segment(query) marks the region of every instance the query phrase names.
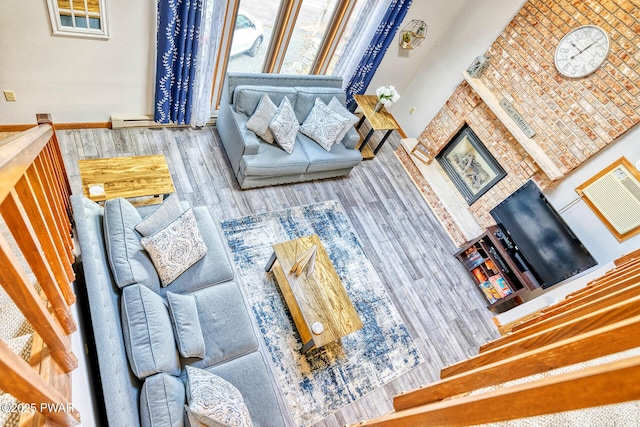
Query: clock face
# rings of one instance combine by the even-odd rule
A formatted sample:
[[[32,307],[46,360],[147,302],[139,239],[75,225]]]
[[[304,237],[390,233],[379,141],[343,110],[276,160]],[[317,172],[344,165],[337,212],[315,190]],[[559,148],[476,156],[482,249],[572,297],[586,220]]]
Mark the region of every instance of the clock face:
[[[609,52],[609,38],[602,28],[592,25],[586,25],[577,28],[566,34],[559,43],[555,53],[554,61],[558,72],[568,77],[577,78],[586,76],[597,70],[605,60]]]

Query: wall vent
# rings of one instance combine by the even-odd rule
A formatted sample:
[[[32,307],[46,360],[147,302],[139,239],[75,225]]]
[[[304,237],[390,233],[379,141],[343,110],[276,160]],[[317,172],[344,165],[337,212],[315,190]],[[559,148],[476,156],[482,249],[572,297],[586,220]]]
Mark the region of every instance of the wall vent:
[[[640,174],[624,156],[576,189],[577,193],[582,195],[585,201],[620,241],[640,232]]]

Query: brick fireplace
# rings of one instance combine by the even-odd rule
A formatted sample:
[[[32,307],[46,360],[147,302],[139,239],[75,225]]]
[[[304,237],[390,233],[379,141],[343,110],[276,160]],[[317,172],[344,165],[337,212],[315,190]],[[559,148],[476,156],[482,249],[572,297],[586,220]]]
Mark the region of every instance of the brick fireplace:
[[[462,245],[475,231],[464,230],[463,221],[451,220],[462,215],[459,209],[466,209],[480,228],[495,224],[488,211],[531,178],[544,190],[568,175],[587,160],[635,126],[640,120],[640,0],[594,0],[530,0],[525,4],[486,53],[490,60],[490,67],[477,79],[468,75],[420,135],[412,153],[414,158],[438,169],[437,162],[431,162],[465,124],[469,125],[506,172],[506,176],[470,206],[465,203],[443,203],[438,194],[456,192],[456,188],[426,188],[427,197],[436,214],[448,230],[456,244]],[[580,79],[566,79],[556,72],[553,59],[556,45],[564,35],[572,29],[587,24],[599,25],[609,35],[611,48],[606,61],[595,73]],[[531,137],[524,135],[498,102],[505,99],[537,133]],[[421,186],[451,186],[446,180],[427,179]]]

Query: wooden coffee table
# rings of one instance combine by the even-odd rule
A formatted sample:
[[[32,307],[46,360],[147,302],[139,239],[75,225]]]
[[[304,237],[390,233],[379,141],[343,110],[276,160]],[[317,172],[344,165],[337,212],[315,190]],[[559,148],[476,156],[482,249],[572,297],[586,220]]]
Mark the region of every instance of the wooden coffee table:
[[[286,303],[290,311],[303,343],[302,352],[304,353],[312,349],[324,346],[362,328],[362,323],[318,236],[316,234],[273,245],[274,251],[265,268],[267,272],[273,271],[277,283],[281,290]],[[306,278],[306,270],[298,276],[289,271],[297,259],[313,245],[317,245],[317,251],[314,272],[310,277]],[[324,330],[320,333],[312,333],[312,325],[317,322],[321,323]]]
[[[79,160],[79,167],[84,195],[94,201],[98,202],[119,197],[130,198],[153,196],[152,198],[144,201],[138,200],[136,204],[147,204],[161,202],[165,194],[170,194],[175,190],[166,160],[163,154],[158,155],[106,158]],[[89,191],[92,187],[101,185],[104,190],[101,194]]]

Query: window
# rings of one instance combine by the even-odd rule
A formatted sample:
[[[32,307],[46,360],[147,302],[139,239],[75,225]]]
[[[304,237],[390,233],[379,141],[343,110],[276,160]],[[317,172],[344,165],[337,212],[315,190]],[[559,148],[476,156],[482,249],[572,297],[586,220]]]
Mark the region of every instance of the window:
[[[108,38],[108,34],[106,20],[105,0],[47,0],[53,33],[57,35],[68,35],[77,36],[82,35],[87,37]]]

